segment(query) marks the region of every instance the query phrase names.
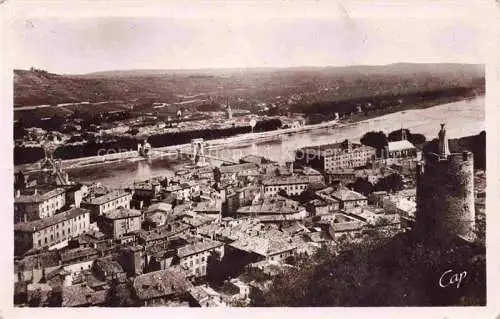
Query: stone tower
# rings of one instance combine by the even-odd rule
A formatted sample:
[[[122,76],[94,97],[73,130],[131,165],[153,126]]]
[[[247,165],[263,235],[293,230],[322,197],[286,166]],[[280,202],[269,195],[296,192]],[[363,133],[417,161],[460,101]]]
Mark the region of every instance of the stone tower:
[[[202,138],[196,138],[198,139],[193,139],[191,140],[193,164],[198,165],[205,165],[205,160],[204,143],[204,139]]]
[[[420,235],[429,238],[441,238],[457,236],[467,239],[474,239],[475,221],[474,190],[474,168],[473,153],[466,151],[459,153],[450,153],[446,132],[442,123],[439,135],[438,154],[430,152],[424,154],[424,163],[417,164],[417,198],[416,229]]]
[[[231,107],[229,102],[229,98],[227,98],[227,102],[226,106],[227,110],[226,109],[227,113],[228,120],[232,120],[233,116]]]

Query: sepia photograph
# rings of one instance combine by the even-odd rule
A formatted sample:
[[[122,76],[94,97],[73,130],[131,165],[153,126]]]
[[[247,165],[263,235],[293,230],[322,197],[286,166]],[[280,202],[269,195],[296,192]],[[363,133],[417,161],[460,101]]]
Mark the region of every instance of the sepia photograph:
[[[300,10],[288,10],[286,4],[240,3],[237,10],[224,2],[215,2],[196,14],[189,10],[145,15],[131,9],[125,14],[100,14],[96,5],[92,15],[46,15],[21,11],[9,20],[13,95],[13,183],[8,201],[13,203],[13,256],[7,256],[13,264],[12,300],[14,308],[41,307],[400,307],[486,306],[486,50],[487,19],[481,20],[469,6],[437,4],[370,7],[369,2],[332,2],[327,13],[319,2],[303,2]]]

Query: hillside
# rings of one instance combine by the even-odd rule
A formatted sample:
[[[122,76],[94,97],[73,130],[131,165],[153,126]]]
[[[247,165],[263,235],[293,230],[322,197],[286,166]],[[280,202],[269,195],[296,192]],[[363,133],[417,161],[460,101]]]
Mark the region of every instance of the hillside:
[[[38,105],[49,104],[70,103],[86,101],[91,102],[99,102],[111,100],[117,100],[132,99],[140,97],[152,97],[161,100],[170,100],[174,97],[170,89],[165,88],[161,79],[153,77],[118,78],[108,77],[95,78],[91,79],[65,75],[59,75],[41,71],[14,70],[14,106]]]
[[[65,103],[86,101],[97,102],[112,100],[123,100],[146,99],[167,102],[175,100],[174,94],[194,94],[203,93],[241,96],[252,99],[268,101],[278,96],[285,96],[301,93],[313,94],[316,101],[333,101],[359,97],[403,94],[447,88],[466,87],[484,87],[484,66],[464,64],[419,64],[402,63],[382,66],[313,67],[236,69],[172,70],[132,70],[99,72],[82,75],[59,75],[37,70],[14,70],[14,106],[18,106]]]
[[[326,251],[321,251],[313,258],[297,262],[297,267],[274,276],[270,290],[263,293],[256,291],[253,297],[253,306],[282,307],[347,307],[441,306],[484,306],[486,302],[486,264],[485,249],[481,245],[465,243],[457,239],[438,245],[420,240],[410,232],[397,235],[389,239],[381,237],[376,230],[370,229],[363,234],[364,240],[359,243],[339,242],[340,253],[336,254]],[[457,271],[466,270],[467,276],[457,289],[457,285],[439,286],[439,280],[443,273],[450,269]]]
[[[452,74],[474,77],[480,77],[484,76],[484,66],[475,64],[436,63],[425,64],[415,63],[396,63],[382,66],[362,65],[345,66],[335,67],[331,66],[323,67],[299,67],[277,68],[268,67],[254,68],[201,69],[149,69],[127,70],[119,70],[101,71],[80,75],[78,76],[84,78],[107,77],[155,76],[176,74],[179,75],[213,75],[218,76],[225,75],[271,73],[295,73],[301,75],[309,73],[337,75],[363,74],[368,75],[372,74],[399,75],[427,72],[431,74],[454,75]]]

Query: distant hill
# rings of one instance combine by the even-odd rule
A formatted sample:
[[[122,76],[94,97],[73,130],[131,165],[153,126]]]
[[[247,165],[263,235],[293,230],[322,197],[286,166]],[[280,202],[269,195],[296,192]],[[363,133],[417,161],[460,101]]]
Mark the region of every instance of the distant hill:
[[[14,70],[14,106],[38,105],[49,104],[53,105],[61,103],[70,103],[86,101],[91,102],[99,102],[111,100],[121,100],[139,98],[153,98],[159,100],[173,100],[173,94],[171,90],[164,86],[162,80],[154,77],[142,78],[119,78],[110,77],[84,78],[68,75],[59,75],[41,71]]]
[[[80,75],[59,75],[40,70],[14,70],[14,107],[19,106],[66,103],[86,101],[91,102],[99,102],[111,100],[122,100],[145,99],[167,102],[176,100],[174,94],[183,94],[187,92],[204,93],[216,92],[222,88],[229,91],[243,93],[251,99],[267,100],[277,96],[305,92],[313,92],[324,86],[337,87],[319,99],[328,101],[363,96],[370,96],[382,94],[398,94],[409,91],[423,91],[445,87],[459,87],[484,86],[484,66],[471,64],[421,64],[399,63],[382,66],[309,67],[275,68],[167,70],[138,70],[106,71]]]
[[[148,76],[171,75],[175,74],[182,75],[228,75],[246,73],[254,74],[257,73],[305,73],[336,74],[340,75],[355,74],[368,74],[372,73],[381,74],[399,74],[420,73],[424,72],[434,74],[462,74],[468,77],[484,77],[484,65],[478,64],[436,63],[423,64],[417,63],[396,63],[382,66],[362,65],[344,66],[336,67],[332,66],[324,67],[310,67],[306,66],[302,67],[274,68],[270,67],[248,68],[206,69],[148,69],[126,70],[113,70],[96,72],[80,75],[82,77],[119,77],[142,76]]]

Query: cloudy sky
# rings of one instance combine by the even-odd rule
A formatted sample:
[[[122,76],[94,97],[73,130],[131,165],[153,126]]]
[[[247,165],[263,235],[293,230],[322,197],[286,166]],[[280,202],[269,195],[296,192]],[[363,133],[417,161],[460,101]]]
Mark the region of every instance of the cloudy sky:
[[[13,67],[26,69],[32,66],[58,73],[84,73],[103,70],[130,69],[157,69],[309,66],[364,64],[385,64],[397,62],[449,62],[484,63],[486,22],[469,13],[473,8],[445,5],[435,8],[419,6],[381,7],[330,5],[327,10],[310,1],[308,6],[291,8],[238,6],[230,10],[211,7],[212,12],[200,10],[171,11],[167,14],[144,14],[144,9],[110,16],[113,11],[82,11],[88,13],[69,18],[60,12],[49,16],[40,14],[18,14],[10,21]]]

